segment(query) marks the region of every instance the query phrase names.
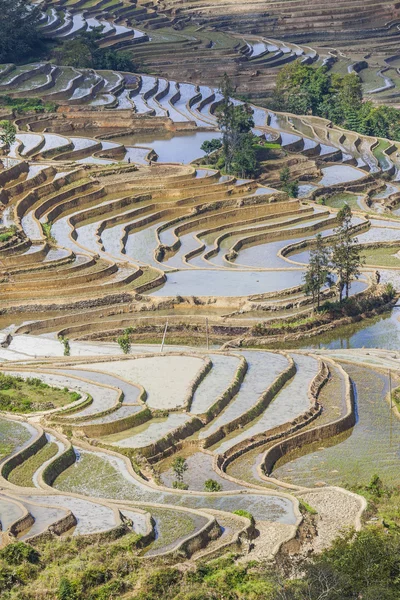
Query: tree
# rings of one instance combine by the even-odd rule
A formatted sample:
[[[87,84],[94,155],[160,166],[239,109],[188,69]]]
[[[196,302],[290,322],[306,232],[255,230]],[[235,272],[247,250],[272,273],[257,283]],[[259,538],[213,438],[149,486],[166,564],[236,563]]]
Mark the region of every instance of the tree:
[[[126,329],[125,329],[122,335],[118,337],[117,341],[124,354],[129,354],[131,349],[130,333],[132,332],[132,328],[128,328]]]
[[[237,105],[232,101],[233,87],[228,76],[224,74],[221,84],[220,91],[222,98],[219,105],[216,110],[216,114],[218,126],[222,133],[222,144],[224,164],[227,173],[232,173],[232,167],[239,165],[240,169],[239,173],[247,176],[253,174],[246,170],[248,169],[254,173],[255,169],[254,163],[258,161],[255,152],[252,148],[251,140],[253,139],[250,133],[254,123],[252,110],[247,104],[241,105]],[[248,151],[250,154],[248,161],[245,155]]]
[[[172,464],[172,468],[176,476],[176,477],[179,482],[183,482],[183,478],[184,474],[188,469],[188,467],[186,459],[182,457],[176,457],[173,462]]]
[[[364,263],[364,259],[361,254],[361,250],[357,238],[352,236],[352,212],[349,205],[345,204],[338,214],[338,227],[334,229],[335,239],[332,254],[332,267],[337,276],[340,303],[343,299],[343,291],[347,300],[349,293],[352,281],[360,276],[360,268]]]
[[[9,153],[11,147],[16,140],[16,136],[17,130],[13,123],[4,119],[3,121],[0,121],[0,140],[4,145],[3,149],[6,155]]]
[[[330,282],[329,271],[330,262],[329,259],[329,250],[323,243],[321,234],[316,235],[316,244],[315,248],[311,250],[309,262],[304,278],[305,284],[305,293],[312,296],[313,304],[317,303],[317,308],[320,308],[321,290],[326,284]]]
[[[253,134],[248,133],[243,135],[240,144],[234,153],[233,158],[233,168],[235,172],[243,177],[253,177],[257,175],[259,167],[256,150],[254,147]]]
[[[0,63],[17,62],[28,58],[32,59],[42,47],[41,39],[38,30],[38,26],[40,15],[40,7],[29,0],[0,0]]]
[[[201,146],[201,150],[209,157],[211,153],[212,153],[221,148],[222,144],[221,140],[217,138],[214,138],[210,140],[206,140]]]
[[[106,69],[110,70],[135,71],[135,66],[132,61],[131,56],[128,52],[117,52],[111,49],[104,48],[100,48],[98,43],[101,38],[101,28],[94,28],[89,31],[85,31],[72,40],[68,40],[63,43],[62,47],[55,52],[56,57],[59,64],[80,68]]]
[[[63,346],[64,350],[64,356],[70,356],[70,344],[69,339],[64,336],[60,335],[58,339]]]
[[[57,54],[58,63],[69,66],[76,68],[94,68],[93,59],[91,50],[84,40],[80,38],[65,41],[61,49]]]
[[[283,183],[282,188],[290,197],[294,198],[298,198],[299,188],[298,180],[290,181],[290,170],[288,166],[285,166],[280,172],[280,181]]]

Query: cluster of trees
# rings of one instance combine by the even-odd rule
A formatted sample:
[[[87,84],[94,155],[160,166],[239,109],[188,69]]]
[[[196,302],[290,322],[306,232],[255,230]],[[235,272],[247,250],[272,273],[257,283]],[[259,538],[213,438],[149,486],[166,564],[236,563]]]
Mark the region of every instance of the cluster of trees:
[[[337,124],[365,135],[383,137],[395,140],[400,140],[400,110],[385,106],[376,106],[372,102],[363,100],[362,81],[356,73],[351,73],[344,75],[330,72],[326,66],[316,68],[297,61],[284,66],[278,75],[273,98],[273,109],[290,112],[303,115],[310,114],[326,118]]]
[[[343,298],[348,299],[352,281],[360,276],[360,269],[364,261],[357,238],[353,237],[352,226],[352,210],[346,203],[338,214],[338,225],[334,232],[335,237],[332,245],[325,245],[320,234],[316,236],[316,245],[310,252],[309,263],[304,277],[306,294],[311,295],[314,303],[320,308],[322,290],[326,285],[331,286],[335,284],[335,276],[339,294],[339,302],[343,302]]]
[[[38,32],[38,23],[40,15],[40,10],[39,5],[31,4],[30,0],[0,0],[0,63],[17,62],[27,60],[38,54],[42,48],[42,41]]]
[[[62,46],[55,51],[56,58],[59,64],[79,68],[86,68],[116,70],[133,72],[137,68],[132,61],[131,56],[128,52],[117,52],[111,49],[99,48],[98,43],[101,36],[102,26],[83,33],[71,40],[65,41]]]
[[[237,106],[232,100],[234,90],[229,77],[225,74],[222,79],[220,89],[222,99],[215,112],[219,129],[222,133],[222,141],[213,139],[202,144],[202,149],[209,156],[211,152],[219,150],[216,164],[218,168],[222,169],[228,174],[233,174],[243,177],[253,177],[257,175],[259,170],[259,162],[257,156],[257,141],[251,130],[254,126],[252,110],[247,104]]]

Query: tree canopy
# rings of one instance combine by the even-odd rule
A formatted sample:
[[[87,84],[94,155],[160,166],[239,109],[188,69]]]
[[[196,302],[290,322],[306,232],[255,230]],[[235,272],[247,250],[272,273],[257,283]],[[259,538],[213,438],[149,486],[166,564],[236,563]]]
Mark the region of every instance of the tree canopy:
[[[17,62],[36,56],[41,46],[41,40],[37,28],[40,12],[38,6],[33,5],[27,0],[0,0],[0,63]]]
[[[377,106],[370,102],[363,99],[362,83],[360,78],[355,72],[342,75],[330,72],[326,66],[316,68],[297,61],[284,66],[278,75],[273,101],[274,109],[291,112],[297,114],[311,114],[329,119],[334,123],[366,135],[384,137],[395,140],[400,140],[400,110],[385,106]]]

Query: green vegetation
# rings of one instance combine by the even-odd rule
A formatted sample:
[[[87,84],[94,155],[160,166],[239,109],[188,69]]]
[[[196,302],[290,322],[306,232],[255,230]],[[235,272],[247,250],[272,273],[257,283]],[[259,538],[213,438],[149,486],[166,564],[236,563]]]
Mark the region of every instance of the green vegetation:
[[[205,481],[204,486],[204,490],[207,492],[219,492],[222,490],[222,486],[216,481],[212,479],[209,479]]]
[[[352,212],[349,205],[345,204],[338,214],[338,225],[334,232],[335,238],[331,246],[324,245],[323,240],[320,234],[316,236],[316,246],[310,252],[310,260],[304,277],[305,285],[305,293],[312,296],[313,303],[317,302],[317,308],[320,308],[321,289],[327,284],[331,287],[334,282],[331,273],[336,275],[340,303],[343,301],[343,292],[347,301],[352,281],[359,278],[361,266],[365,263],[357,238],[353,236],[352,225]]]
[[[31,457],[29,458],[11,472],[8,479],[12,484],[24,487],[34,487],[32,477],[37,470],[42,464],[56,455],[58,450],[57,444],[53,443],[48,443]]]
[[[317,303],[317,308],[320,309],[321,291],[326,284],[331,284],[333,283],[330,276],[329,261],[329,249],[323,245],[323,242],[321,234],[316,235],[316,246],[310,252],[309,264],[304,277],[305,284],[304,288],[306,295],[312,295],[313,304]]]
[[[13,110],[17,113],[33,112],[38,113],[51,112],[55,112],[57,108],[57,104],[52,102],[47,102],[42,100],[38,98],[13,98],[7,95],[0,95],[0,107],[6,107]]]
[[[127,52],[117,52],[111,49],[99,48],[98,42],[101,37],[101,30],[98,28],[89,32],[84,32],[73,39],[65,41],[62,46],[55,51],[56,60],[60,65],[78,68],[86,68],[114,70],[133,72],[137,70],[137,66],[132,62],[131,55]]]
[[[396,406],[399,410],[400,408],[400,387],[399,387],[392,391],[392,401]]]
[[[189,488],[188,484],[186,484],[182,481],[174,481],[172,485],[173,489],[186,490],[190,489]]]
[[[174,460],[172,464],[172,469],[174,472],[177,480],[173,482],[173,489],[180,489],[184,490],[188,489],[188,485],[184,483],[183,478],[184,474],[188,469],[188,465],[186,459],[183,457],[177,456]]]
[[[53,235],[52,234],[52,224],[51,222],[47,222],[41,224],[45,236],[48,241],[52,243],[56,243],[56,241]]]
[[[326,118],[336,124],[365,135],[369,135],[396,140],[400,140],[400,110],[386,106],[378,106],[369,101],[363,101],[362,83],[360,77],[355,73],[341,75],[330,72],[326,66],[316,68],[297,61],[284,66],[278,74],[273,101],[273,108],[302,115],[311,114]]]
[[[23,377],[0,374],[0,411],[14,412],[19,413],[25,413],[48,410],[66,405],[79,399],[80,395],[75,392],[69,392],[67,388],[61,389],[55,388],[48,385],[37,378],[31,378],[23,379]]]
[[[363,252],[365,259],[366,265],[371,265],[383,267],[400,267],[400,257],[399,259],[400,246],[395,247],[366,248]]]
[[[40,15],[40,6],[31,3],[30,0],[0,0],[0,63],[20,62],[26,59],[30,59],[37,54],[42,45],[39,33],[37,28]]]
[[[70,356],[70,344],[69,339],[64,336],[59,336],[58,338],[60,342],[63,346],[64,350],[64,356]]]
[[[299,499],[300,510],[305,513],[307,513],[311,515],[317,515],[318,513],[316,509],[315,509],[306,502],[306,501]]]
[[[211,153],[215,152],[215,151],[220,149],[222,147],[222,143],[220,139],[215,138],[211,140],[206,140],[201,146],[201,150],[205,152],[207,157],[209,157]]]
[[[334,230],[335,240],[332,248],[331,265],[333,270],[336,274],[338,282],[339,294],[340,301],[342,301],[343,291],[345,291],[345,298],[348,299],[351,282],[360,276],[360,268],[364,263],[364,259],[361,255],[361,250],[357,238],[353,237],[352,226],[352,212],[350,207],[346,204],[338,213],[339,226]]]
[[[132,333],[133,329],[134,328],[129,328],[125,329],[122,335],[118,337],[117,342],[119,345],[124,354],[129,354],[131,349],[131,345],[130,334]]]
[[[352,210],[356,210],[358,211],[362,210],[361,206],[358,203],[358,199],[356,195],[349,193],[339,193],[324,199],[324,198],[317,199],[318,204],[325,206],[329,206],[333,208],[341,209],[345,205],[343,204],[348,204]]]
[[[12,238],[15,234],[17,231],[17,227],[14,225],[13,225],[8,228],[9,229],[3,230],[0,234],[0,242],[5,242]]]
[[[268,322],[264,321],[254,324],[251,330],[251,335],[257,337],[265,337],[269,335],[275,335],[278,333],[293,333],[297,331],[307,331],[315,327],[346,317],[355,317],[364,313],[372,311],[380,306],[385,305],[396,297],[396,291],[391,283],[385,285],[381,294],[369,294],[358,297],[353,297],[345,298],[341,301],[332,301],[328,300],[322,303],[319,309],[310,316],[299,318],[294,317],[272,322]]]
[[[215,112],[219,129],[222,133],[222,143],[218,152],[217,144],[218,140],[213,139],[203,143],[202,148],[208,156],[215,151],[215,166],[228,174],[234,174],[243,178],[256,176],[259,170],[259,163],[256,146],[258,141],[251,131],[254,124],[252,110],[247,104],[236,106],[231,100],[234,90],[228,76],[225,74],[222,79],[220,91],[223,97]]]
[[[286,166],[281,170],[280,175],[280,180],[282,183],[282,190],[286,192],[290,196],[294,198],[298,198],[299,188],[299,184],[297,180],[293,181],[290,181],[290,169]]]
[[[28,430],[19,423],[3,419],[0,419],[0,458],[1,458],[13,451],[17,447],[22,445],[29,440],[31,436]]]
[[[0,123],[0,140],[3,145],[2,151],[7,155],[9,152],[11,147],[16,140],[16,136],[17,130],[14,124],[10,121],[6,120],[2,120]]]
[[[329,550],[302,562],[298,571],[304,573],[301,577],[296,574],[289,578],[276,567],[253,561],[246,564],[236,562],[234,555],[225,555],[217,559],[199,562],[194,568],[184,570],[164,565],[156,560],[141,562],[137,546],[138,536],[130,534],[109,542],[95,543],[77,538],[39,542],[36,549],[22,542],[17,542],[0,551],[0,591],[2,600],[33,600],[40,597],[49,600],[110,600],[125,597],[129,600],[213,600],[349,600],[397,600],[400,593],[400,575],[399,489],[390,490],[381,487],[378,495],[373,488],[361,490],[370,500],[369,515],[379,518],[376,525],[367,527],[361,532],[351,532],[337,539]],[[175,531],[176,515],[171,515],[171,532]],[[190,534],[190,523],[184,526],[183,536]]]
[[[254,518],[252,514],[245,510],[241,509],[233,512],[233,514],[244,517],[250,520],[250,521],[254,521]]]

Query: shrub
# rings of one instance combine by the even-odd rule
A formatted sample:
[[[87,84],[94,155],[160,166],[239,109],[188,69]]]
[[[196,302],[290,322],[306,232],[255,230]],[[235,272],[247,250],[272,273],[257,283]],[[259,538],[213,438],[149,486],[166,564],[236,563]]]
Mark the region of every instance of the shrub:
[[[385,302],[388,302],[394,299],[396,295],[396,291],[392,283],[390,282],[385,285],[384,289],[383,296]]]
[[[135,330],[133,327],[129,327],[124,330],[124,331],[122,335],[118,337],[117,342],[122,350],[124,354],[129,354],[131,349],[131,345],[130,336],[134,331]]]
[[[212,479],[209,479],[205,481],[204,487],[205,491],[210,492],[218,492],[222,490],[222,486],[216,481]]]
[[[21,385],[20,385],[23,381],[22,377],[7,375],[0,373],[0,390],[19,389],[20,389]]]
[[[59,336],[59,340],[64,347],[64,356],[70,356],[70,344],[69,339],[63,336]]]
[[[188,470],[188,467],[186,459],[182,457],[176,457],[173,462],[172,464],[172,468],[176,476],[178,481],[182,482],[184,473]]]
[[[185,490],[189,489],[189,488],[188,484],[186,484],[182,481],[174,481],[173,484],[173,488],[176,489]]]
[[[29,563],[34,564],[39,561],[39,553],[31,546],[23,542],[16,542],[8,545],[0,551],[0,558],[4,559],[9,565],[19,566],[25,563]]]

